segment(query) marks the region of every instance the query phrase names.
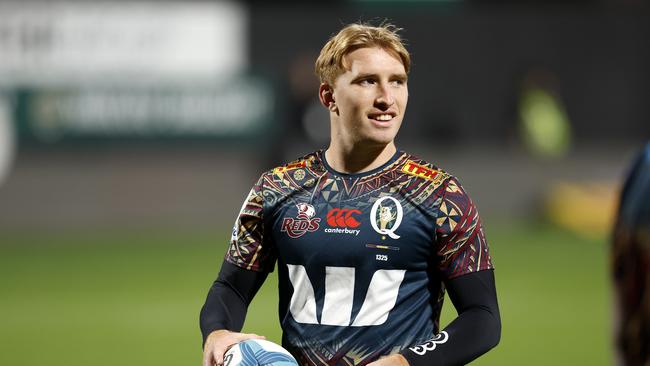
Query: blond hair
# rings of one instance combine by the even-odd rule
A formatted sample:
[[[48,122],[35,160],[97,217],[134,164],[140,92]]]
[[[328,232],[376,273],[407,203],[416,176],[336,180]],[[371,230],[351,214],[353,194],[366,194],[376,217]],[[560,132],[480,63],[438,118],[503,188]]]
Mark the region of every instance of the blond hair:
[[[377,26],[360,23],[349,24],[342,29],[335,35],[329,39],[322,49],[315,63],[315,72],[321,82],[333,85],[336,78],[340,75],[345,72],[344,56],[357,49],[369,47],[379,47],[399,58],[408,74],[410,67],[410,54],[406,49],[400,36],[397,33],[402,29],[385,22]]]

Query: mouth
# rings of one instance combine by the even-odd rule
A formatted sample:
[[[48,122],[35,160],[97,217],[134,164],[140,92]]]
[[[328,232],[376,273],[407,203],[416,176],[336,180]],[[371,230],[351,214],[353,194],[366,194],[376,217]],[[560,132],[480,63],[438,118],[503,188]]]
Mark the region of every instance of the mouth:
[[[393,120],[397,115],[395,112],[384,112],[380,113],[373,113],[368,115],[368,118],[372,120],[382,124],[387,123]]]

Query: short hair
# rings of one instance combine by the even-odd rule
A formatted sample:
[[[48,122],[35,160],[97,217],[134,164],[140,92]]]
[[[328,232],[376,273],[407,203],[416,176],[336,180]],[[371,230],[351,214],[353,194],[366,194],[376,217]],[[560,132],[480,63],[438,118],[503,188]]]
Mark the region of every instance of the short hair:
[[[365,23],[355,23],[347,25],[335,35],[331,37],[323,47],[315,63],[315,72],[320,81],[333,85],[336,78],[340,75],[345,72],[345,65],[343,65],[344,56],[360,48],[379,47],[396,56],[400,59],[407,74],[410,68],[410,54],[406,49],[402,40],[398,33],[402,29],[384,21],[383,23],[377,26],[373,26]]]

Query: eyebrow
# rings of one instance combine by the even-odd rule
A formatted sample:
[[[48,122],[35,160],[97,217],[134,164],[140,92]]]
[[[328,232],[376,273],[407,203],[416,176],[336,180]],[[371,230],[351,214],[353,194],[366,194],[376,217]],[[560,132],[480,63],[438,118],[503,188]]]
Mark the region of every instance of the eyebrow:
[[[356,76],[353,80],[355,81],[367,78],[374,77],[376,78],[379,75],[375,73],[364,73]],[[391,74],[389,78],[390,79],[407,80],[408,78],[407,74],[403,73],[398,73],[400,74]]]

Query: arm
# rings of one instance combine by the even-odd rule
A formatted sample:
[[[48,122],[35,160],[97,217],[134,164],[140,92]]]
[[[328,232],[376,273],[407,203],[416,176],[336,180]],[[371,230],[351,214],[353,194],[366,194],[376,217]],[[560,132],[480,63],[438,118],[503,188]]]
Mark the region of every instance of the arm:
[[[457,365],[469,362],[487,351],[498,343],[500,336],[500,321],[494,281],[493,267],[477,208],[456,178],[452,178],[447,181],[438,206],[435,234],[435,249],[439,265],[429,270],[438,272],[443,280],[452,301],[458,313],[458,317],[442,332],[433,339],[423,344],[402,351],[402,354],[412,366],[427,365]]]
[[[254,296],[262,285],[269,273],[246,270],[224,261],[218,277],[214,282],[209,292],[200,314],[200,325],[203,337],[204,344],[209,334],[218,329],[226,329],[232,331],[240,331],[243,326],[247,308]]]
[[[449,295],[458,313],[458,317],[451,322],[434,340],[425,343],[402,351],[403,355],[411,366],[430,365],[463,365],[475,359],[497,345],[500,339],[501,325],[496,293],[494,275],[492,270],[486,270],[454,278],[446,283]]]
[[[613,245],[611,249],[611,273],[614,284],[614,330],[615,352],[617,364],[633,365],[646,363],[650,356],[646,345],[650,344],[650,333],[644,324],[650,324],[650,297],[642,295],[650,292],[650,281],[648,275],[650,271],[650,262],[646,259],[650,257],[650,217],[650,142],[636,160],[628,174],[620,196],[618,213],[613,235]]]
[[[268,272],[260,272],[243,269],[224,260],[218,277],[214,282],[210,290],[200,313],[200,325],[203,338],[204,347],[203,366],[209,366],[223,363],[223,355],[230,346],[243,340],[253,338],[264,338],[253,334],[238,333],[243,326],[246,313],[248,306],[268,275]]]
[[[243,325],[247,307],[273,267],[275,262],[275,253],[272,245],[265,245],[264,239],[263,206],[264,201],[262,191],[264,176],[262,176],[253,187],[249,193],[241,209],[233,228],[230,245],[217,280],[212,285],[200,314],[200,325],[204,344],[203,361],[203,366],[210,366],[223,363],[223,354],[231,345],[250,338],[263,338],[257,335],[238,333]]]

